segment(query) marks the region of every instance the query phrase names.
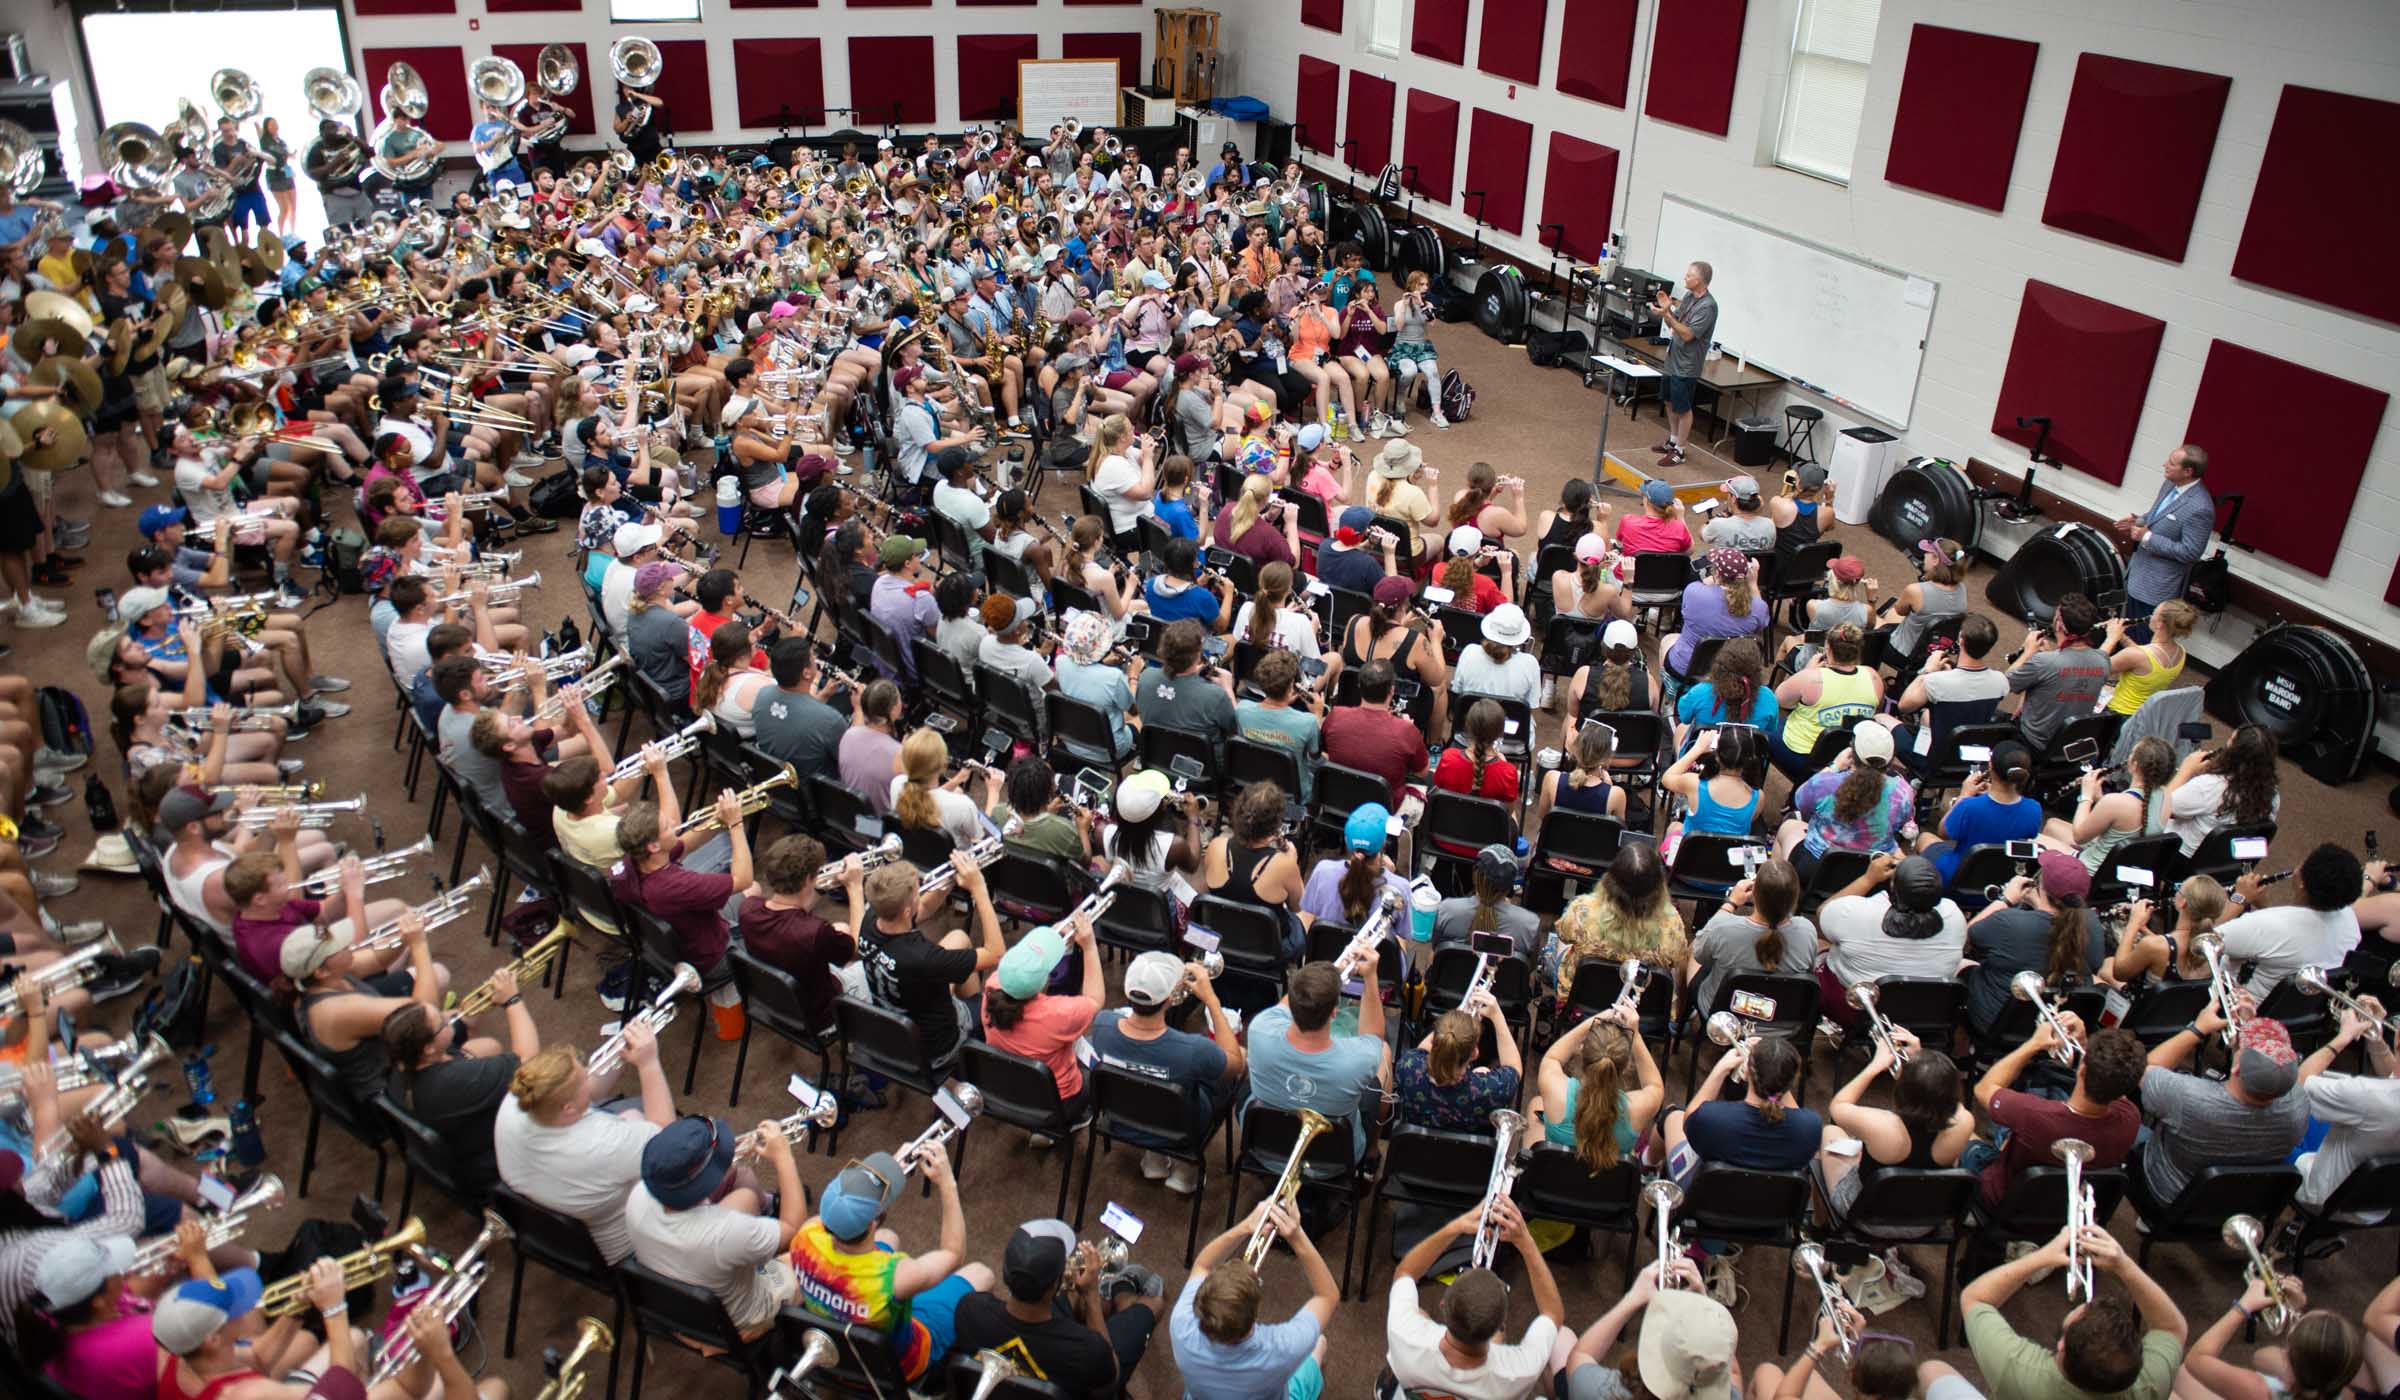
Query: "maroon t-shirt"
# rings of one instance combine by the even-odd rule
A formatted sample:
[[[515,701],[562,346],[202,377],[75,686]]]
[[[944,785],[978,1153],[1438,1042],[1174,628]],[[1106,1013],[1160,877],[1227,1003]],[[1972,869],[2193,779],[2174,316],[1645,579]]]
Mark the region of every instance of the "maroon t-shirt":
[[[551,770],[551,765],[539,761],[527,762],[504,761],[500,766],[501,783],[518,822],[540,845],[547,846],[555,840],[553,825],[553,806],[543,789],[543,781]]]
[[[812,1022],[820,1027],[832,1024],[834,1003],[842,991],[834,968],[848,964],[856,957],[855,940],[809,910],[772,908],[763,897],[753,896],[743,902],[738,921],[745,947],[755,956],[793,976]]]
[[[1427,745],[1423,734],[1413,721],[1379,706],[1336,707],[1327,714],[1322,727],[1322,747],[1325,760],[1380,775],[1389,783],[1394,808],[1401,802],[1408,779],[1424,770]]]
[[[321,901],[293,897],[271,919],[257,920],[236,913],[231,924],[238,957],[245,969],[265,983],[272,984],[282,977],[280,950],[288,934],[298,927],[316,922],[323,907]]]
[[[676,863],[684,853],[680,840],[671,848],[666,866],[644,875],[630,857],[619,863],[611,877],[612,892],[624,903],[644,909],[664,920],[676,934],[679,956],[706,974],[722,962],[731,938],[720,911],[735,890],[730,874],[692,872]]]
[[[1981,1172],[1982,1197],[1988,1205],[2000,1204],[2014,1176],[2036,1166],[2057,1166],[2051,1145],[2062,1138],[2077,1138],[2092,1144],[2093,1156],[2085,1165],[2093,1169],[2121,1167],[2132,1148],[2141,1125],[2140,1111],[2130,1099],[2118,1099],[2096,1119],[2077,1114],[2065,1103],[2003,1088],[1994,1094],[1989,1114],[1994,1124],[2008,1127],[2010,1134],[1999,1158]]]
[[[1229,528],[1234,507],[1229,505],[1219,513],[1215,525],[1215,537],[1218,543],[1252,560],[1260,566],[1279,562],[1296,568],[1298,564],[1281,529],[1262,517],[1238,538],[1229,538]]]

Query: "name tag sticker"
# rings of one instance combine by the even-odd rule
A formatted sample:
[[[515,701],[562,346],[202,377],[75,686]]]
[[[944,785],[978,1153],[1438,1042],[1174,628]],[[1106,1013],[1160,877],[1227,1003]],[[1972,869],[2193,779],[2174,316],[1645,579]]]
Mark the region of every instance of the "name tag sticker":
[[[1137,1244],[1145,1227],[1144,1222],[1113,1200],[1105,1205],[1100,1222],[1109,1230],[1122,1238],[1129,1244]]]
[[[1930,755],[1933,747],[1933,734],[1929,724],[1918,729],[1913,746],[1913,752],[1920,756]]]
[[[824,1101],[825,1093],[798,1073],[794,1072],[787,1084],[787,1089],[803,1109],[814,1110]]]
[[[2148,888],[2155,888],[2155,876],[2151,870],[2140,867],[2118,865],[2115,870],[2120,883]]]

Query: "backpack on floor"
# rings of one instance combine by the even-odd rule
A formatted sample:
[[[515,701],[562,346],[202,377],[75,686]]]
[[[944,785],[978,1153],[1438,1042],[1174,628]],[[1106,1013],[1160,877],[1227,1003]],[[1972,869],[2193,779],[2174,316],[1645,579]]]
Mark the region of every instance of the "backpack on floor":
[[[172,961],[138,1007],[133,1020],[134,1033],[142,1037],[156,1035],[179,1052],[198,1049],[205,1039],[207,1009],[204,965],[195,956]]]
[[[1541,367],[1554,367],[1561,364],[1566,355],[1586,353],[1590,347],[1583,332],[1575,330],[1560,331],[1534,331],[1528,335],[1526,342],[1527,356],[1533,365]]]
[[[1476,398],[1475,392],[1457,369],[1445,371],[1440,387],[1440,400],[1445,418],[1453,422],[1465,421],[1470,415]]]
[[[363,556],[367,548],[366,537],[357,530],[342,528],[327,531],[325,540],[326,562],[325,574],[339,595],[364,594],[367,590],[363,574]]]
[[[42,745],[60,753],[87,756],[93,752],[94,744],[88,713],[82,701],[74,692],[60,686],[41,686],[36,694]]]
[[[537,481],[528,493],[527,504],[532,512],[546,519],[563,520],[579,516],[582,504],[578,494],[577,473],[571,470],[562,470]]]

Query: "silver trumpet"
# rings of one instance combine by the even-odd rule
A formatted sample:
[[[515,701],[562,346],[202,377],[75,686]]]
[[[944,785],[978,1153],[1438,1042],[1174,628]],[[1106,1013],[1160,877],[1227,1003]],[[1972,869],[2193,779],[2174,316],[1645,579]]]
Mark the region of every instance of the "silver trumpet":
[[[235,732],[256,732],[271,728],[274,721],[281,721],[288,725],[298,723],[300,706],[297,701],[281,706],[233,707],[232,712],[232,727]],[[191,729],[205,731],[211,727],[211,706],[191,706],[170,711],[169,718]]]
[[[2040,973],[2028,970],[2019,972],[2011,978],[2010,991],[2016,999],[2030,1003],[2039,1021],[2050,1028],[2059,1042],[2050,1049],[2051,1056],[2062,1064],[2073,1064],[2083,1051],[2082,1045],[2072,1038],[2047,994],[2048,989]]]
[[[893,1154],[907,1172],[913,1173],[920,1161],[955,1137],[962,1130],[945,1115],[944,1115]],[[971,1084],[959,1083],[951,1086],[951,1091],[957,1103],[971,1119],[980,1115],[984,1107],[984,1099],[980,1090]]]
[[[1620,991],[1609,1010],[1636,1015],[1652,970],[1638,958],[1625,958],[1620,965],[1621,974]]]
[[[1908,1053],[1893,1034],[1894,1026],[1880,1011],[1878,986],[1872,982],[1861,982],[1849,988],[1847,994],[1849,1004],[1867,1015],[1871,1035],[1892,1059],[1895,1073],[1908,1062]]]
[[[1846,1310],[1847,1302],[1834,1279],[1821,1247],[1814,1243],[1802,1243],[1793,1250],[1792,1263],[1795,1271],[1811,1279],[1819,1293],[1819,1313],[1833,1321],[1839,1348],[1845,1362],[1853,1360],[1860,1341],[1857,1325]]]
[[[268,1173],[240,1196],[222,1213],[206,1220],[205,1246],[211,1250],[233,1242],[240,1236],[252,1215],[279,1209],[286,1203],[286,1191],[280,1178]],[[136,1276],[166,1272],[178,1262],[179,1252],[175,1236],[169,1233],[137,1244],[132,1266],[126,1272]]]
[[[2236,1213],[2225,1220],[2221,1236],[2225,1244],[2243,1251],[2247,1255],[2246,1277],[2261,1283],[2269,1302],[2257,1317],[2270,1333],[2280,1335],[2289,1329],[2296,1315],[2284,1293],[2281,1278],[2263,1252],[2264,1226],[2258,1217]]]
[[[1021,1374],[1020,1369],[1015,1362],[997,1350],[986,1348],[977,1351],[973,1356],[978,1369],[978,1377],[968,1400],[987,1400],[1002,1383]]]
[[[712,712],[702,714],[690,724],[665,738],[652,741],[620,761],[608,774],[606,781],[611,785],[640,775],[644,770],[646,758],[655,751],[668,763],[688,756],[700,748],[703,737],[717,732],[718,721]]]
[[[688,963],[677,963],[671,981],[655,995],[651,1003],[622,1024],[619,1030],[594,1051],[587,1064],[587,1074],[596,1077],[603,1077],[615,1071],[623,1060],[626,1034],[634,1024],[648,1024],[654,1033],[663,1031],[677,1016],[676,999],[684,994],[698,989],[702,979],[696,968]]]
[[[486,491],[461,493],[459,499],[462,511],[472,513],[488,510],[496,506],[505,506],[508,501],[508,492],[505,488]]]
[[[2052,1143],[2052,1155],[2065,1165],[2067,1199],[2068,1259],[2065,1271],[2067,1297],[2070,1305],[2088,1301],[2094,1296],[2093,1263],[2082,1249],[2080,1234],[2083,1229],[2097,1225],[2096,1196],[2093,1187],[2083,1180],[2083,1169],[2095,1152],[2089,1141],[2073,1138],[2061,1138]]]
[[[1759,1039],[1753,1023],[1731,1011],[1718,1011],[1708,1018],[1705,1028],[1710,1041],[1731,1051],[1737,1058],[1729,1076],[1736,1082],[1747,1082],[1749,1055]]]
[[[1401,906],[1401,897],[1387,889],[1380,894],[1374,907],[1350,941],[1334,960],[1336,973],[1344,979],[1361,975],[1377,954],[1378,945],[1392,932]]]
[[[541,575],[537,571],[520,579],[504,580],[492,583],[488,586],[487,601],[494,604],[507,605],[517,602],[521,591],[540,588]],[[455,592],[439,596],[435,601],[442,606],[462,605],[470,601],[473,589],[462,589]]]
[[[2219,1036],[2229,1048],[2238,1038],[2244,1014],[2240,997],[2241,987],[2234,977],[2230,961],[2224,950],[2221,934],[2213,930],[2196,936],[2194,942],[2200,950],[2208,967],[2214,1000],[2227,1023]]]
[[[1480,1001],[1493,996],[1499,961],[1493,954],[1478,952],[1474,971],[1457,1007],[1470,1015],[1477,1014],[1474,1009]]]
[[[1521,1170],[1516,1159],[1517,1140],[1525,1122],[1522,1114],[1506,1109],[1496,1109],[1489,1115],[1496,1140],[1486,1191],[1479,1212],[1471,1249],[1471,1267],[1488,1269],[1493,1267],[1500,1239],[1500,1224],[1497,1214],[1497,1204],[1509,1194]]]
[[[815,1108],[804,1109],[775,1122],[787,1142],[793,1140],[805,1129],[824,1129],[832,1127],[839,1115],[840,1107],[838,1099],[829,1092]],[[736,1163],[763,1158],[764,1144],[757,1129],[753,1130],[737,1138],[734,1159]]]
[[[448,925],[463,916],[474,901],[473,896],[492,883],[492,871],[487,864],[476,874],[430,900],[412,907],[410,912],[417,916],[428,931]],[[371,928],[352,951],[368,951],[400,945],[401,941],[401,916]]]
[[[2400,1016],[2381,1018],[2360,999],[2337,989],[2331,982],[2326,968],[2315,966],[2302,966],[2293,975],[2293,980],[2305,992],[2330,999],[2343,1010],[2355,1014],[2368,1021],[2374,1028],[2369,1034],[2372,1039],[2387,1046],[2392,1045],[2396,1033],[2400,1033]],[[2395,964],[2393,976],[2400,979],[2400,964]]]
[[[887,835],[880,844],[857,854],[861,870],[870,870],[903,858],[902,839],[896,835]],[[837,866],[828,866],[815,877],[814,887],[821,892],[830,892],[842,888]]]
[[[123,950],[113,931],[51,963],[21,975],[43,989],[46,997],[54,998],[62,992],[91,983],[99,976],[98,960],[103,957],[122,956]],[[16,1017],[23,1009],[16,979],[0,986],[0,1020]]]
[[[408,865],[416,859],[431,852],[434,843],[429,836],[409,846],[364,859],[359,863],[365,884],[372,885],[400,878],[410,873]],[[338,864],[307,876],[293,886],[296,892],[316,894],[334,891],[340,887],[340,868]]]
[[[539,668],[546,679],[555,682],[579,676],[591,666],[591,648],[586,645],[548,658],[530,658],[528,664]],[[495,680],[521,681],[524,673],[515,655],[507,652],[478,650],[476,657],[479,666],[492,674]]]
[[[1115,889],[1129,876],[1129,867],[1123,860],[1113,862],[1093,890],[1062,921],[1062,925],[1072,924],[1080,916],[1096,921],[1105,916],[1115,901]],[[994,839],[986,838],[985,842],[978,843],[978,849]]]
[[[362,793],[353,798],[312,803],[259,805],[240,810],[235,815],[235,824],[245,829],[258,830],[270,828],[286,812],[298,812],[302,829],[321,829],[332,826],[338,817],[363,811],[367,798]]]
[[[463,578],[497,581],[505,578],[521,563],[524,551],[520,550],[509,552],[488,552],[472,560],[456,566],[458,574]],[[566,655],[583,655],[589,648],[579,648],[577,652]],[[502,655],[497,653],[484,653],[479,659]]]
[[[1658,1284],[1661,1288],[1669,1287],[1674,1251],[1674,1230],[1671,1213],[1683,1203],[1684,1192],[1673,1182],[1660,1176],[1645,1183],[1642,1194],[1650,1206],[1656,1230],[1657,1249],[1655,1262]]]
[[[802,1395],[813,1395],[815,1391],[801,1382],[810,1374],[833,1363],[837,1354],[836,1345],[827,1331],[814,1327],[808,1329],[800,1354],[789,1366],[776,1370],[769,1378],[766,1389],[771,1394],[781,1394],[787,1384]]]
[[[622,653],[612,656],[599,666],[581,676],[575,683],[580,687],[586,702],[604,695],[616,682],[618,674],[628,661]],[[565,718],[567,701],[562,694],[553,694],[538,707],[528,719],[534,724],[555,723]]]
[[[1003,842],[1000,837],[986,836],[965,849],[954,852],[952,859],[934,868],[922,877],[919,888],[920,896],[948,891],[955,883],[958,865],[961,861],[980,869],[997,859],[1003,850]]]
[[[513,1232],[497,1213],[487,1208],[483,1214],[483,1229],[462,1255],[448,1266],[447,1274],[420,1298],[416,1307],[430,1310],[447,1324],[473,1303],[491,1268],[484,1256],[493,1244],[512,1238]],[[405,1330],[401,1330],[386,1346],[369,1385],[379,1385],[395,1379],[418,1359],[418,1348]],[[420,1251],[420,1260],[429,1258]]]
[[[110,1081],[141,1054],[144,1046],[129,1035],[111,1044],[76,1051],[71,1056],[52,1062],[54,1091],[63,1094]],[[27,1104],[22,1067],[16,1066],[0,1067],[0,1115],[14,1115],[24,1110]]]
[[[82,1113],[104,1128],[113,1130],[152,1088],[148,1071],[173,1060],[173,1051],[161,1037],[153,1034],[145,1044],[140,1056],[113,1080],[110,1087],[88,1103]],[[62,1126],[42,1142],[39,1155],[42,1160],[56,1160],[74,1144],[70,1130]]]

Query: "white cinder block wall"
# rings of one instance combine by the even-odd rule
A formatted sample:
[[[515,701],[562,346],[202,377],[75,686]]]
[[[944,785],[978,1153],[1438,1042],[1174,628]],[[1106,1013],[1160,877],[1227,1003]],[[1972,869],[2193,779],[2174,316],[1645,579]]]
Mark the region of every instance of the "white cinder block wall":
[[[1390,78],[1397,86],[1392,150],[1400,159],[1408,89],[1425,88],[1461,101],[1457,182],[1462,189],[1472,109],[1481,106],[1533,124],[1525,234],[1486,239],[1540,268],[1548,256],[1535,240],[1550,133],[1560,130],[1622,151],[1614,218],[1630,265],[1647,267],[1662,196],[1670,192],[1938,282],[1939,296],[1911,422],[1900,431],[1907,452],[2024,466],[2025,450],[1988,431],[2026,278],[2038,278],[2164,319],[2168,325],[2122,488],[2070,470],[2044,470],[2042,484],[2111,515],[2147,506],[2157,485],[2156,466],[2182,439],[2211,339],[2228,338],[2400,396],[2400,328],[2234,280],[2229,272],[2281,91],[2286,82],[2400,101],[2400,9],[2377,0],[1885,0],[1852,183],[1846,188],[1772,165],[1771,154],[1798,0],[1750,0],[1728,134],[1723,138],[1639,116],[1656,0],[1640,7],[1628,111],[1556,92],[1561,15],[1576,0],[1550,0],[1540,85],[1518,86],[1475,69],[1483,4],[1470,0],[1466,67],[1426,59],[1406,48],[1414,0],[1386,0],[1406,7],[1397,58],[1368,52],[1372,0],[1347,0],[1344,35],[1302,25],[1295,0],[1228,0],[1226,90],[1251,93],[1291,119],[1300,52]],[[2175,264],[2043,225],[2041,211],[2078,54],[2088,51],[2224,74],[2234,78],[2186,258]],[[1921,22],[2035,41],[2041,45],[2005,212],[1993,213],[1884,183],[1881,177],[1912,27]],[[2325,522],[2343,538],[2329,579],[2238,552],[2236,570],[2373,635],[2394,636],[2400,611],[2382,602],[2400,547],[2400,401],[2387,410],[2352,514]],[[2388,178],[2393,153],[2359,151],[2359,179]],[[1463,231],[1472,222],[1464,206],[1419,208]],[[1866,422],[1825,400],[1794,394],[1827,410],[1827,427]],[[2234,628],[2203,655],[2232,651],[2242,633]],[[2308,424],[2291,424],[2294,453],[2304,453]],[[1339,170],[1337,155],[1308,155],[1313,164]]]

